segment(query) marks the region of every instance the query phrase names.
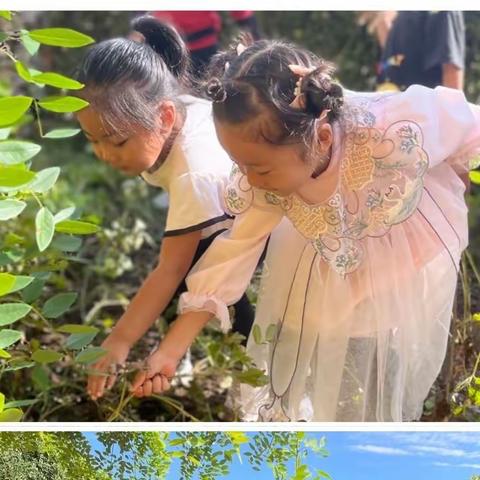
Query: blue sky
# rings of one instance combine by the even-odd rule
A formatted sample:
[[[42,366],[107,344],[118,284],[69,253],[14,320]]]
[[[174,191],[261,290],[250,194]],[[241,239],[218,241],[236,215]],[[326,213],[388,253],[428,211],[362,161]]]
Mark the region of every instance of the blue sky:
[[[330,454],[328,458],[317,458],[312,454],[306,462],[312,467],[319,468],[329,473],[334,480],[407,480],[469,480],[472,473],[480,474],[480,432],[364,432],[360,431],[352,432],[340,432],[308,433],[309,436],[325,436]],[[247,474],[259,480],[265,480],[273,478],[268,467],[260,472],[254,472],[245,460],[242,464],[236,459],[232,466],[230,475],[222,478],[226,480],[244,480]],[[179,480],[178,470],[174,464],[168,480]]]

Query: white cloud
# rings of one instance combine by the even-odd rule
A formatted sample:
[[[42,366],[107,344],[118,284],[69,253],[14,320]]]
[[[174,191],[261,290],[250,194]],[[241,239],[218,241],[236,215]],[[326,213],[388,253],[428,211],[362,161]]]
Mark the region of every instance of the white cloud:
[[[457,449],[439,447],[433,446],[417,445],[413,447],[415,451],[429,453],[434,455],[443,456],[459,457],[472,456],[472,454],[463,450]]]
[[[405,450],[401,449],[375,445],[371,445],[367,444],[368,445],[355,445],[351,447],[356,450],[379,454],[386,455],[409,455],[410,453]]]
[[[480,469],[480,464],[469,464],[465,463],[461,464],[454,464],[442,462],[434,462],[433,465],[441,467],[446,467],[455,468],[459,467],[463,468],[467,468]]]

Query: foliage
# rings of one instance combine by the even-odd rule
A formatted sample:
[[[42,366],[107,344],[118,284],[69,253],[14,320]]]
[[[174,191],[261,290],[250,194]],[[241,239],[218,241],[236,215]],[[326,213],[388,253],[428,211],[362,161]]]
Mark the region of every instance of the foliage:
[[[2,85],[4,91],[0,101],[0,269],[0,378],[4,385],[6,376],[25,368],[33,368],[33,372],[49,371],[45,365],[58,361],[70,353],[68,348],[61,344],[55,352],[44,348],[35,336],[45,330],[52,334],[55,330],[51,321],[65,314],[76,300],[77,294],[73,292],[57,294],[46,300],[42,296],[45,291],[50,295],[54,290],[46,284],[51,282],[55,288],[54,277],[62,272],[68,264],[72,243],[77,241],[76,235],[85,235],[97,232],[99,228],[96,224],[75,218],[75,208],[71,206],[53,209],[51,193],[62,169],[56,166],[38,170],[33,169],[33,159],[41,150],[41,145],[33,141],[15,138],[23,130],[30,128],[33,119],[38,130],[37,137],[58,139],[71,135],[72,131],[54,130],[44,134],[42,117],[49,112],[72,113],[86,106],[87,102],[75,96],[63,94],[67,90],[78,90],[84,86],[78,82],[56,72],[41,72],[29,66],[30,58],[37,54],[41,45],[75,48],[90,44],[94,39],[72,29],[52,28],[28,30],[12,28],[9,23],[15,16],[5,11],[1,32],[0,57],[4,71],[8,72],[10,82]],[[18,401],[1,402],[0,421],[14,421],[19,419],[22,411],[17,408],[26,404]],[[20,321],[22,326],[13,330],[12,325]],[[30,331],[35,331],[36,335],[29,336]]]
[[[112,477],[100,471],[97,466],[93,465],[89,457],[91,448],[83,434],[79,432],[0,432],[0,442],[2,446],[1,457],[5,461],[5,465],[0,462],[0,467],[7,470],[0,470],[2,477],[16,479],[17,477],[3,475],[10,472],[9,468],[17,468],[12,466],[7,466],[9,456],[17,457],[26,464],[26,471],[37,469],[41,471],[42,465],[47,465],[56,473],[56,477],[47,475],[18,477],[18,480],[40,478],[51,478],[59,480],[77,478],[88,480],[108,480]]]
[[[213,480],[228,474],[234,459],[246,459],[255,472],[264,466],[269,467],[275,480],[297,480],[330,478],[326,472],[319,470],[312,471],[306,462],[310,455],[328,456],[325,446],[325,438],[308,437],[304,432],[263,432],[252,434],[241,432],[181,432],[174,434],[163,432],[111,432],[97,432],[92,443],[80,432],[0,432],[1,447],[9,454],[34,460],[41,458],[65,474],[64,478],[80,478],[88,480],[106,480],[111,478],[145,480],[154,478],[165,479],[172,468],[178,468],[181,480]]]
[[[8,478],[18,480],[35,480],[38,478],[47,478],[50,480],[68,480],[68,479],[55,461],[44,454],[38,453],[20,453],[13,450],[2,450],[0,453],[0,472],[4,478]]]

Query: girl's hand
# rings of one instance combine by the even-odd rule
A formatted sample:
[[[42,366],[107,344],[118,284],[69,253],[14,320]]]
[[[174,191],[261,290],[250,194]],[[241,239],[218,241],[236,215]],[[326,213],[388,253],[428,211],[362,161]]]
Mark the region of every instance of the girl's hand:
[[[89,375],[88,379],[87,390],[91,398],[95,400],[103,395],[105,388],[110,389],[114,385],[117,376],[116,372],[117,366],[123,366],[128,356],[130,349],[130,344],[124,340],[120,340],[110,334],[100,346],[109,352],[90,368],[95,372]]]
[[[163,351],[161,345],[146,361],[145,370],[138,372],[130,389],[134,396],[139,397],[149,396],[153,394],[159,394],[169,389],[171,380],[175,374],[180,359]]]

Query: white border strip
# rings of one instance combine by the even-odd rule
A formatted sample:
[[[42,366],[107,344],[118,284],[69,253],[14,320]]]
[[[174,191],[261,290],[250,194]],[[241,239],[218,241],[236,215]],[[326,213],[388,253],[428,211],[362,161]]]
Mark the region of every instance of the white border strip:
[[[315,0],[304,0],[300,2],[293,2],[289,0],[207,0],[203,2],[196,0],[146,0],[136,3],[129,0],[97,0],[71,1],[63,4],[54,0],[8,0],[3,3],[2,8],[16,10],[36,10],[40,11],[51,10],[113,10],[117,11],[176,10],[266,10],[286,11],[329,10],[396,10],[400,4],[391,0],[365,0],[360,4],[352,0],[323,1]],[[472,0],[459,0],[455,2],[451,0],[426,0],[422,1],[408,0],[403,0],[401,10],[451,10],[455,9],[472,10],[473,4]]]
[[[243,431],[247,432],[262,431],[303,431],[307,432],[346,431],[368,431],[405,432],[409,431],[442,432],[480,432],[480,423],[446,423],[441,422],[405,423],[393,423],[349,422],[341,423],[337,422],[321,423],[316,422],[268,423],[231,422],[219,423],[214,422],[188,423],[172,422],[168,423],[142,422],[117,423],[99,422],[75,422],[70,423],[60,422],[21,422],[17,423],[0,423],[0,430],[5,431],[82,431],[86,432],[111,431],[164,431],[168,432],[187,431]]]

